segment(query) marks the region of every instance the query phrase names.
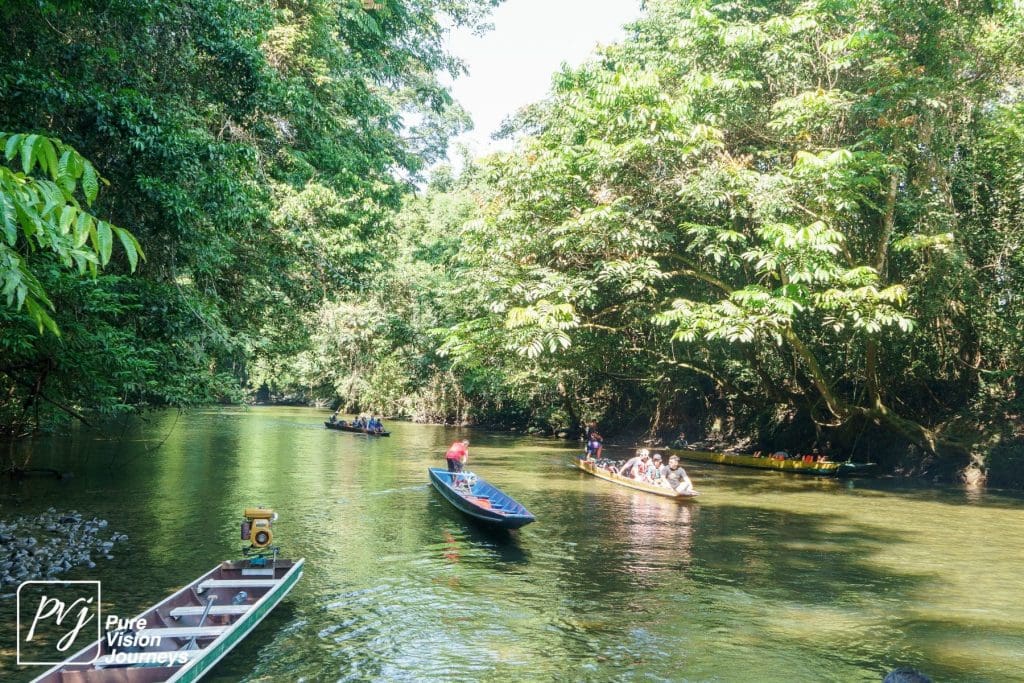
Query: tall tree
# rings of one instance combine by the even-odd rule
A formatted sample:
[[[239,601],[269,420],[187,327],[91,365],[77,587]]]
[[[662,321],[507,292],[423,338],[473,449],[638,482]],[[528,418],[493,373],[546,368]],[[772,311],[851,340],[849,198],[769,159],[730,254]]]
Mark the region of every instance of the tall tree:
[[[290,353],[304,336],[302,314],[332,292],[358,289],[380,256],[368,243],[382,239],[401,197],[425,165],[442,154],[448,137],[467,123],[438,76],[459,73],[463,66],[443,50],[444,27],[478,23],[494,3],[490,0],[379,2],[368,8],[358,0],[299,2],[122,0],[58,2],[17,0],[0,4],[0,119],[5,129],[59,137],[79,150],[111,180],[95,210],[137,236],[148,257],[133,280],[115,277],[130,265],[116,251],[109,273],[89,285],[111,305],[82,310],[79,284],[54,271],[46,284],[64,337],[63,347],[39,336],[15,314],[5,325],[2,344],[18,352],[0,361],[0,383],[14,382],[10,371],[39,391],[58,392],[74,405],[120,409],[144,403],[184,403],[234,395],[253,357]],[[77,336],[111,325],[112,358],[140,360],[114,369],[69,355]],[[32,397],[15,387],[2,407],[5,421],[16,420]],[[61,380],[52,367],[74,363],[92,381],[44,386]],[[60,320],[62,309],[74,319]]]

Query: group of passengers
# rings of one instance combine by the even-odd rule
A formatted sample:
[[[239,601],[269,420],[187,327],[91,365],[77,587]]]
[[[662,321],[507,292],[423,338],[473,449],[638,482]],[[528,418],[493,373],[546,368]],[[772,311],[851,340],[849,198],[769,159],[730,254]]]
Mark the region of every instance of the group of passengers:
[[[670,455],[667,465],[663,463],[663,456],[659,453],[651,454],[647,448],[639,449],[635,456],[624,462],[607,460],[600,457],[601,445],[599,440],[596,448],[591,447],[592,441],[588,441],[586,459],[593,461],[595,465],[614,474],[648,484],[665,487],[682,494],[694,494],[693,484],[676,455]]]
[[[825,454],[820,452],[816,446],[810,453],[801,455],[797,454],[791,454],[784,450],[780,450],[773,452],[756,451],[752,454],[754,458],[766,458],[774,460],[787,460],[800,461],[805,463],[830,462],[829,457]]]
[[[337,424],[343,427],[350,427],[358,429],[362,429],[368,432],[381,433],[385,430],[382,422],[374,413],[369,419],[362,415],[358,416],[350,423],[338,418],[339,411],[335,411],[328,420],[333,424]]]

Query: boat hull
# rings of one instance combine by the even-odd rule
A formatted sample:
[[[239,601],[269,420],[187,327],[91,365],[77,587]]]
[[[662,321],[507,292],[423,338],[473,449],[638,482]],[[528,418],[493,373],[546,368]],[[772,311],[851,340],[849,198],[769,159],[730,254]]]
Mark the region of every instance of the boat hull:
[[[260,623],[290,591],[302,576],[304,559],[294,560],[278,560],[268,567],[253,565],[250,561],[224,562],[156,605],[149,608],[137,617],[146,619],[147,628],[137,633],[158,636],[159,644],[132,654],[151,656],[163,655],[184,657],[186,661],[177,665],[118,665],[101,640],[94,642],[35,679],[34,683],[65,683],[107,681],[123,683],[141,683],[197,681],[208,672]],[[199,615],[206,609],[199,597],[218,596],[208,616],[218,624],[205,623]],[[204,630],[208,631],[192,649],[180,644]],[[234,602],[231,597],[240,597],[240,588],[245,588],[253,601]],[[269,578],[253,579],[246,572]]]
[[[780,471],[815,476],[840,476],[863,473],[873,468],[874,463],[818,462],[805,462],[801,460],[776,460],[769,457],[757,457],[745,455],[721,453],[684,449],[668,449],[668,452],[686,460],[750,468]]]
[[[496,487],[479,478],[469,492],[453,487],[453,474],[442,468],[428,468],[430,480],[435,489],[458,510],[475,519],[493,526],[510,529],[520,528],[535,521],[535,517],[523,506]]]
[[[390,437],[390,432],[386,431],[380,432],[373,432],[365,429],[352,427],[347,425],[343,426],[337,423],[332,423],[326,420],[324,424],[327,429],[351,433],[362,434],[375,437]]]
[[[608,471],[596,466],[594,462],[583,459],[576,459],[573,464],[576,468],[601,479],[632,489],[642,491],[663,497],[681,500],[690,500],[700,495],[695,491],[689,494],[683,494],[668,488],[634,480]]]

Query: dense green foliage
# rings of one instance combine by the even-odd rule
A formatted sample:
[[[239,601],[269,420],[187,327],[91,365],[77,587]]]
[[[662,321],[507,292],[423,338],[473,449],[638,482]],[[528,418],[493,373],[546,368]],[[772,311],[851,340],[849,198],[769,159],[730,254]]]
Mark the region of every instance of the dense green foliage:
[[[53,306],[42,285],[27,265],[22,254],[40,249],[50,253],[67,268],[75,267],[81,275],[88,269],[93,275],[110,260],[115,236],[122,242],[133,271],[141,254],[141,247],[130,233],[93,216],[83,209],[75,194],[80,182],[88,206],[97,199],[101,179],[90,162],[58,140],[38,135],[7,134],[0,132],[0,146],[8,163],[15,162],[20,169],[0,165],[0,227],[3,231],[3,240],[0,244],[0,279],[7,306],[24,307],[41,332],[46,328],[57,335],[59,331],[49,314]],[[44,177],[37,178],[30,175],[37,167]]]
[[[101,217],[91,249],[54,242],[52,228],[15,242],[8,234],[2,275],[18,300],[1,310],[0,421],[13,434],[38,422],[42,403],[72,411],[238,399],[252,359],[292,354],[302,343],[302,314],[333,293],[358,291],[380,258],[372,243],[386,239],[389,221],[409,183],[428,164],[445,154],[447,137],[466,126],[466,118],[437,78],[460,73],[462,66],[442,49],[443,26],[479,23],[492,4],[491,0],[422,0],[379,4],[368,11],[359,0],[287,2],[125,0],[54,2],[17,0],[0,4],[0,130],[60,137],[90,162],[73,162],[71,179],[82,177],[86,198],[92,203],[99,171],[111,184],[92,207]],[[109,230],[124,238],[125,250],[115,253],[108,275],[80,281],[65,262],[90,265],[110,258]],[[44,191],[53,169],[45,137],[32,136],[40,171],[20,192]],[[148,256],[134,279],[120,276],[134,266],[133,233]],[[63,332],[58,340],[39,332],[37,321]],[[4,198],[13,175],[4,169]],[[32,174],[26,163],[18,183]],[[45,204],[42,214],[63,210]]]
[[[356,0],[298,3],[125,1],[9,4],[1,6],[0,129],[57,136],[83,153],[112,182],[93,210],[138,237],[148,259],[128,278],[138,246],[125,232],[118,253],[99,230],[81,258],[112,273],[79,279],[63,253],[8,239],[7,273],[21,272],[25,306],[3,308],[4,423],[24,424],[42,396],[68,410],[237,399],[242,388],[302,401],[336,400],[349,409],[559,431],[596,418],[607,428],[670,429],[793,449],[832,442],[834,454],[876,459],[898,469],[950,473],[985,469],[985,452],[1016,454],[1020,433],[1024,257],[1024,6],[1010,1],[872,0],[767,1],[651,0],[625,40],[554,76],[551,95],[522,112],[507,128],[515,150],[468,163],[459,177],[440,167],[417,197],[408,192],[467,120],[437,79],[461,66],[442,50],[443,22],[477,23],[492,3],[484,0],[388,2],[369,12]],[[44,160],[38,174],[20,168],[21,182],[41,183],[51,166]],[[46,310],[63,335],[39,334]],[[61,201],[77,206],[70,186]]]
[[[583,66],[557,75],[552,96],[521,118],[519,150],[489,163],[496,196],[466,232],[467,247],[478,272],[469,279],[487,283],[485,317],[457,328],[452,345],[478,350],[494,346],[493,329],[503,329],[502,340],[542,367],[552,383],[576,379],[576,397],[589,397],[629,376],[645,388],[632,408],[679,418],[678,406],[687,404],[700,432],[724,418],[734,428],[770,440],[786,414],[808,428],[803,443],[834,438],[848,453],[864,431],[918,447],[919,461],[953,469],[968,465],[972,448],[990,438],[1019,389],[1022,263],[1021,146],[1024,11],[1016,4],[823,0],[814,2],[653,2],[631,38]]]
[[[419,284],[395,270],[399,282],[426,296],[427,310],[448,327],[431,373],[401,372],[403,386],[420,392],[443,377],[456,380],[474,418],[485,420],[493,391],[507,398],[507,409],[557,431],[593,417],[612,427],[650,418],[655,429],[685,426],[697,437],[713,433],[793,449],[831,441],[834,454],[868,457],[908,469],[951,473],[970,467],[994,440],[1012,438],[1020,408],[1022,244],[1024,11],[1014,3],[877,0],[718,3],[668,0],[653,2],[626,42],[603,50],[588,64],[556,74],[550,97],[523,113],[510,129],[517,138],[516,151],[484,160],[460,186],[435,189],[412,203],[400,220],[405,241],[416,235],[451,236],[452,220],[437,203],[475,207],[453,246],[417,254],[420,269],[444,265],[444,296],[437,296],[438,279]],[[361,353],[369,365],[393,356],[397,336],[380,327]],[[334,384],[341,396],[354,396],[343,380]],[[499,381],[476,388],[481,373]],[[387,296],[371,308],[390,310]],[[422,329],[420,349],[434,339]]]

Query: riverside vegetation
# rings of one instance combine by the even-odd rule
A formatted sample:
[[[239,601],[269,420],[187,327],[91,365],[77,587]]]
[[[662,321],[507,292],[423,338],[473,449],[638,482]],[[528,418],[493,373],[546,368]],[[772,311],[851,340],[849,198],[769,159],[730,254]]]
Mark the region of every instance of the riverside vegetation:
[[[463,67],[443,50],[443,25],[482,23],[493,2],[420,0],[365,8],[357,2],[270,3],[12,2],[1,7],[0,129],[35,135],[4,134],[6,166],[0,166],[5,241],[0,265],[8,307],[0,309],[0,417],[9,435],[24,434],[61,416],[78,419],[154,406],[239,401],[254,393],[425,419],[561,431],[598,419],[604,429],[675,431],[755,446],[799,448],[829,443],[834,457],[871,458],[890,470],[1024,487],[1022,288],[1024,255],[1024,7],[1014,1],[862,0],[755,1],[650,0],[625,39],[554,75],[549,96],[511,117],[501,134],[514,138],[513,151],[465,161],[459,174],[433,164],[468,121],[438,78]]]

